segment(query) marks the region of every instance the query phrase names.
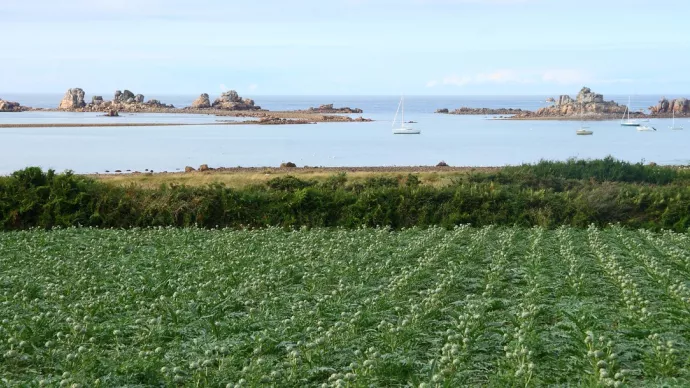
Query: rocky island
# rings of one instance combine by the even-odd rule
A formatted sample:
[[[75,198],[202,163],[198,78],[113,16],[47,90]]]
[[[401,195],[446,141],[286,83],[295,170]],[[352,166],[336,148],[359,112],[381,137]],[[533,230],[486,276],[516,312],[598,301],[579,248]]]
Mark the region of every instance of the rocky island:
[[[211,104],[209,95],[206,93],[201,94],[199,98],[194,101],[191,106],[184,109],[193,110],[213,109],[220,110],[238,111],[257,110],[261,110],[260,106],[255,105],[254,100],[240,97],[234,89],[229,91],[225,92],[212,103]]]
[[[21,112],[23,111],[30,110],[30,108],[22,106],[21,105],[20,103],[16,102],[12,102],[1,99],[0,100],[0,112]]]
[[[88,104],[85,100],[86,92],[80,88],[69,88],[59,103],[58,109],[47,109],[23,107],[17,103],[0,100],[0,111],[19,111],[30,110],[53,111],[86,112],[103,112],[105,117],[119,117],[121,112],[132,113],[177,113],[198,114],[233,117],[245,117],[249,119],[242,121],[216,120],[212,123],[124,123],[106,122],[98,124],[70,123],[49,123],[37,124],[23,123],[0,124],[1,128],[34,127],[129,126],[164,126],[187,125],[234,125],[247,124],[270,125],[299,124],[311,124],[321,122],[369,122],[374,120],[361,117],[356,118],[329,113],[361,113],[362,109],[340,108],[333,108],[332,104],[306,110],[288,111],[270,111],[262,109],[252,99],[240,97],[236,91],[232,90],[223,93],[211,103],[210,95],[203,93],[189,107],[177,108],[154,99],[146,101],[144,95],[134,93],[128,90],[116,91],[112,100],[107,101],[101,96],[93,96]]]
[[[664,97],[662,97],[658,104],[654,106],[649,107],[650,115],[656,117],[671,117],[672,115],[679,116],[686,116],[690,115],[690,102],[687,98],[683,98],[673,99],[669,101]]]
[[[589,87],[583,87],[574,99],[569,95],[561,95],[558,99],[552,98],[546,100],[552,104],[534,111],[508,108],[497,109],[483,108],[461,108],[451,111],[440,109],[435,113],[466,115],[477,114],[511,115],[501,119],[548,120],[572,120],[579,119],[581,110],[583,120],[601,120],[620,119],[628,107],[619,104],[614,101],[606,101],[602,94],[593,93]],[[649,117],[640,111],[630,112],[630,117],[638,118]]]
[[[579,116],[582,110],[584,117],[589,118],[605,119],[620,118],[622,114],[626,112],[627,107],[624,105],[620,105],[614,101],[605,101],[603,95],[592,92],[589,87],[583,87],[574,99],[567,95],[562,95],[550,106],[541,108],[534,112],[527,111],[517,114],[515,118],[573,118],[573,116]],[[631,112],[631,116],[645,115],[642,112]]]
[[[58,110],[67,111],[98,112],[107,112],[112,115],[110,112],[164,112],[171,109],[175,109],[173,105],[166,105],[155,99],[151,99],[145,102],[145,97],[141,94],[135,94],[128,90],[121,91],[117,90],[112,101],[105,101],[102,96],[93,96],[91,102],[87,104],[84,99],[85,93],[83,89],[79,88],[72,88],[67,90],[59,105]]]
[[[324,104],[317,107],[310,107],[304,112],[313,113],[339,114],[354,114],[363,113],[363,110],[358,108],[343,107],[339,108],[334,108],[333,104]]]

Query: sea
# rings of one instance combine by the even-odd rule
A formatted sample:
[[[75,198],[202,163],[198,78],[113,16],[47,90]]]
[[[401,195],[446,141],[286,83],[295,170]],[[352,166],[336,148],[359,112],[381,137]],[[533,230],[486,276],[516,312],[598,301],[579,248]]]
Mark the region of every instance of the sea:
[[[323,123],[304,125],[242,125],[224,126],[210,125],[220,118],[211,115],[127,113],[117,118],[103,117],[97,113],[47,112],[0,113],[0,123],[93,123],[116,122],[145,123],[201,123],[195,126],[127,127],[0,128],[0,176],[30,166],[80,173],[103,173],[117,170],[171,172],[206,164],[212,167],[252,167],[277,166],[284,162],[292,162],[300,166],[430,166],[443,161],[453,166],[498,166],[534,163],[543,160],[589,159],[610,156],[630,162],[653,162],[665,165],[690,165],[690,124],[687,118],[676,119],[676,126],[685,126],[686,130],[668,130],[672,119],[653,119],[644,125],[655,127],[657,131],[639,132],[633,127],[621,127],[617,120],[585,122],[595,134],[591,136],[576,136],[575,131],[581,126],[578,121],[557,121],[539,120],[521,121],[499,120],[495,117],[479,115],[464,116],[436,114],[438,108],[518,108],[532,110],[547,106],[547,95],[525,96],[405,96],[404,117],[417,123],[411,125],[421,130],[421,135],[393,135],[391,129],[401,96],[252,96],[258,106],[271,110],[297,110],[325,104],[363,109],[364,113],[349,116],[372,118],[373,122],[351,123]],[[0,98],[33,107],[56,108],[62,94],[0,94]],[[198,95],[146,95],[164,103],[182,107],[189,106]],[[661,95],[636,95],[631,97],[632,110],[644,109],[657,104]],[[627,96],[604,96],[623,104],[629,103]],[[103,93],[106,100],[111,98],[109,93]]]

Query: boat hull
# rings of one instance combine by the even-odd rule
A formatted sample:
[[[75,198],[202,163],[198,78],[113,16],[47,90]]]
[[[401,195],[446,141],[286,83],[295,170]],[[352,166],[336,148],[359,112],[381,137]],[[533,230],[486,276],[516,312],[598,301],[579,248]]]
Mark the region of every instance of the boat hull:
[[[592,135],[593,133],[593,131],[585,130],[579,130],[575,132],[577,133],[575,134],[580,135]]]
[[[632,127],[638,127],[641,125],[638,123],[622,123],[619,125],[623,126]]]
[[[400,129],[395,129],[393,130],[393,134],[420,134],[421,132],[421,130],[409,128],[398,128]]]

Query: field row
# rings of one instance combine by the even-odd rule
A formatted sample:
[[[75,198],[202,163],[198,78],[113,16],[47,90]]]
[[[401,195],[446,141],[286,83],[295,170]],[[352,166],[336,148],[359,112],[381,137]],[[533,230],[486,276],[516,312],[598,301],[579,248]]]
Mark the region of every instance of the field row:
[[[287,232],[276,228],[248,231],[185,229],[142,229],[126,230],[65,229],[48,232],[35,230],[0,234],[0,375],[6,385],[115,386],[130,385],[291,386],[459,386],[463,385],[520,386],[562,384],[618,386],[650,384],[690,385],[690,237],[686,234],[631,231],[615,227],[604,229],[479,228],[459,227],[452,230],[318,229]]]

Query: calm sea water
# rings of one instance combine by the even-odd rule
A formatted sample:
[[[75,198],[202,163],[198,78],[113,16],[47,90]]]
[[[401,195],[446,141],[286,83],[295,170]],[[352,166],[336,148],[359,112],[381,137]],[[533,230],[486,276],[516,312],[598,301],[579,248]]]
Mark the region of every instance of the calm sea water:
[[[314,125],[260,126],[246,125],[222,126],[28,128],[0,128],[0,175],[30,166],[87,173],[121,170],[175,171],[188,165],[196,167],[204,162],[212,166],[276,166],[283,162],[291,161],[301,166],[385,166],[434,165],[442,160],[454,166],[496,166],[538,161],[542,159],[563,160],[570,157],[599,158],[609,155],[633,162],[652,161],[662,164],[689,164],[690,124],[686,118],[675,122],[687,128],[682,131],[669,131],[670,119],[653,120],[647,124],[658,128],[657,132],[642,132],[620,126],[617,121],[591,122],[586,123],[594,132],[594,136],[575,136],[578,121],[501,121],[478,116],[458,116],[433,114],[439,108],[475,107],[536,109],[546,105],[544,96],[406,96],[405,120],[414,120],[422,135],[391,135],[391,123],[400,98],[396,96],[265,96],[255,98],[258,105],[271,110],[303,109],[327,103],[364,109],[364,116],[378,120],[370,123],[321,123]],[[43,112],[0,113],[0,123],[92,123],[113,121],[140,122],[211,123],[218,118],[208,115],[135,114],[117,118],[100,117],[91,113]],[[61,95],[18,95],[2,94],[1,98],[18,101],[27,106],[55,107]],[[180,107],[189,105],[196,96],[153,96],[147,96]],[[660,96],[634,96],[632,108],[654,105]],[[626,104],[627,96],[608,97]]]

